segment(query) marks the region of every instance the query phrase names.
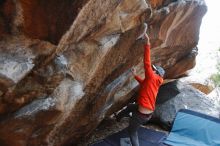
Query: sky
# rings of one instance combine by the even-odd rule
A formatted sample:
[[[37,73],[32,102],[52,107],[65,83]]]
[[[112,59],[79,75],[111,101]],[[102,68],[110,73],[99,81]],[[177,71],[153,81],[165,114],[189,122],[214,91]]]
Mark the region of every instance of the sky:
[[[205,0],[206,3],[208,7],[208,11],[207,12],[203,18],[200,30],[200,45],[205,45],[205,47],[210,45],[207,43],[211,43],[214,47],[220,47],[220,21],[219,17],[220,13],[220,7],[219,9],[220,4],[220,0]]]
[[[196,67],[192,70],[191,74],[193,79],[196,80],[205,80],[211,76],[213,74],[217,73],[216,65],[217,63],[217,59],[219,59],[220,61],[220,55],[218,50],[220,49],[220,7],[219,9],[220,4],[220,0],[205,0],[206,3],[208,7],[208,11],[207,12],[203,18],[202,23],[200,28],[200,32],[198,48],[198,55],[196,60],[197,62]]]

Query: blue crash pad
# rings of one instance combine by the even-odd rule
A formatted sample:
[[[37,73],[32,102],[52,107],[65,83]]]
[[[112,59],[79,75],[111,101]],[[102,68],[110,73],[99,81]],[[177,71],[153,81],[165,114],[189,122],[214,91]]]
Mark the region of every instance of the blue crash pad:
[[[168,146],[164,144],[163,143],[163,142],[167,135],[165,133],[141,127],[138,130],[138,134],[139,138],[140,146]],[[111,135],[104,139],[91,145],[92,146],[120,146],[120,139],[128,137],[128,134],[127,129],[125,129],[121,131],[112,135]]]
[[[169,135],[165,141],[164,143],[173,146],[220,146],[220,119],[219,119],[193,111],[184,109],[185,110],[180,110],[177,114],[173,124],[172,129]]]

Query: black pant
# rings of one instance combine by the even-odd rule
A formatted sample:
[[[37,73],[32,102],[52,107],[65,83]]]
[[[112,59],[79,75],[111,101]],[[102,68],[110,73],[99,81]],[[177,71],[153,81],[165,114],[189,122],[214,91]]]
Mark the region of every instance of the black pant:
[[[138,105],[136,104],[129,104],[127,107],[118,114],[120,117],[121,118],[125,116],[128,116],[131,111],[132,113],[132,117],[130,119],[128,129],[129,136],[132,144],[132,146],[139,146],[138,134],[137,131],[139,127],[148,121],[149,121],[152,115],[152,113],[150,114],[143,114],[138,111]]]
[[[120,122],[121,118],[125,117],[129,117],[129,113],[131,113],[138,110],[138,105],[134,103],[133,105],[133,103],[129,103],[126,108],[121,111],[117,114],[117,118]]]

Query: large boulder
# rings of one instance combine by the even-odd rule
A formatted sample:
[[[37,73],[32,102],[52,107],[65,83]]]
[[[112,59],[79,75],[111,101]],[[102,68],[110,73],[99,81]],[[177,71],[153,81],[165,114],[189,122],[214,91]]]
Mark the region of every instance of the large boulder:
[[[195,65],[195,58],[197,54],[196,46],[198,42],[200,25],[207,8],[203,0],[183,0],[179,1],[169,0],[164,1],[158,0],[151,0],[147,1],[143,0],[84,0],[80,1],[70,0],[66,1],[60,0],[32,0],[28,1],[24,0],[15,1],[9,0],[5,0],[0,3],[1,13],[3,13],[5,18],[0,17],[0,30],[5,30],[0,32],[1,39],[0,44],[0,115],[0,145],[16,146],[34,145],[57,145],[76,144],[81,138],[90,134],[103,119],[107,115],[109,115],[121,108],[131,97],[135,96],[137,85],[129,71],[130,66],[136,66],[142,73],[143,42],[135,40],[143,30],[143,22],[147,22],[149,27],[148,32],[151,39],[151,47],[152,63],[163,66],[167,72],[166,78],[175,78],[181,76]],[[4,26],[9,26],[6,31]]]
[[[206,95],[193,87],[185,83],[178,81],[173,81],[175,82],[170,82],[162,86],[161,86],[157,99],[157,104],[156,109],[154,113],[154,117],[156,121],[161,123],[164,127],[165,128],[169,129],[171,127],[176,114],[180,109],[189,109],[195,111],[215,117],[220,118],[220,110],[219,112],[220,107],[220,103],[215,101],[219,101],[218,97],[215,98],[217,99],[207,97]]]

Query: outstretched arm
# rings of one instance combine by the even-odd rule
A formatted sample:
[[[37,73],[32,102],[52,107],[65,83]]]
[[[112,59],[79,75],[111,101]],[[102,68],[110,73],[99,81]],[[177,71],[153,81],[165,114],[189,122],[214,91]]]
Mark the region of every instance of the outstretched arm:
[[[136,73],[136,69],[135,68],[131,68],[131,71],[134,76],[134,77],[139,83],[140,85],[143,81],[143,79],[141,79]]]
[[[145,36],[147,42],[146,45],[150,45],[150,40],[148,35],[145,31],[144,37]]]
[[[147,41],[147,42],[144,47],[145,51],[144,49],[144,62],[145,76],[146,78],[149,77],[153,75],[153,71],[151,65],[150,50],[150,40],[148,35],[146,34],[148,33],[145,33],[145,37]]]

